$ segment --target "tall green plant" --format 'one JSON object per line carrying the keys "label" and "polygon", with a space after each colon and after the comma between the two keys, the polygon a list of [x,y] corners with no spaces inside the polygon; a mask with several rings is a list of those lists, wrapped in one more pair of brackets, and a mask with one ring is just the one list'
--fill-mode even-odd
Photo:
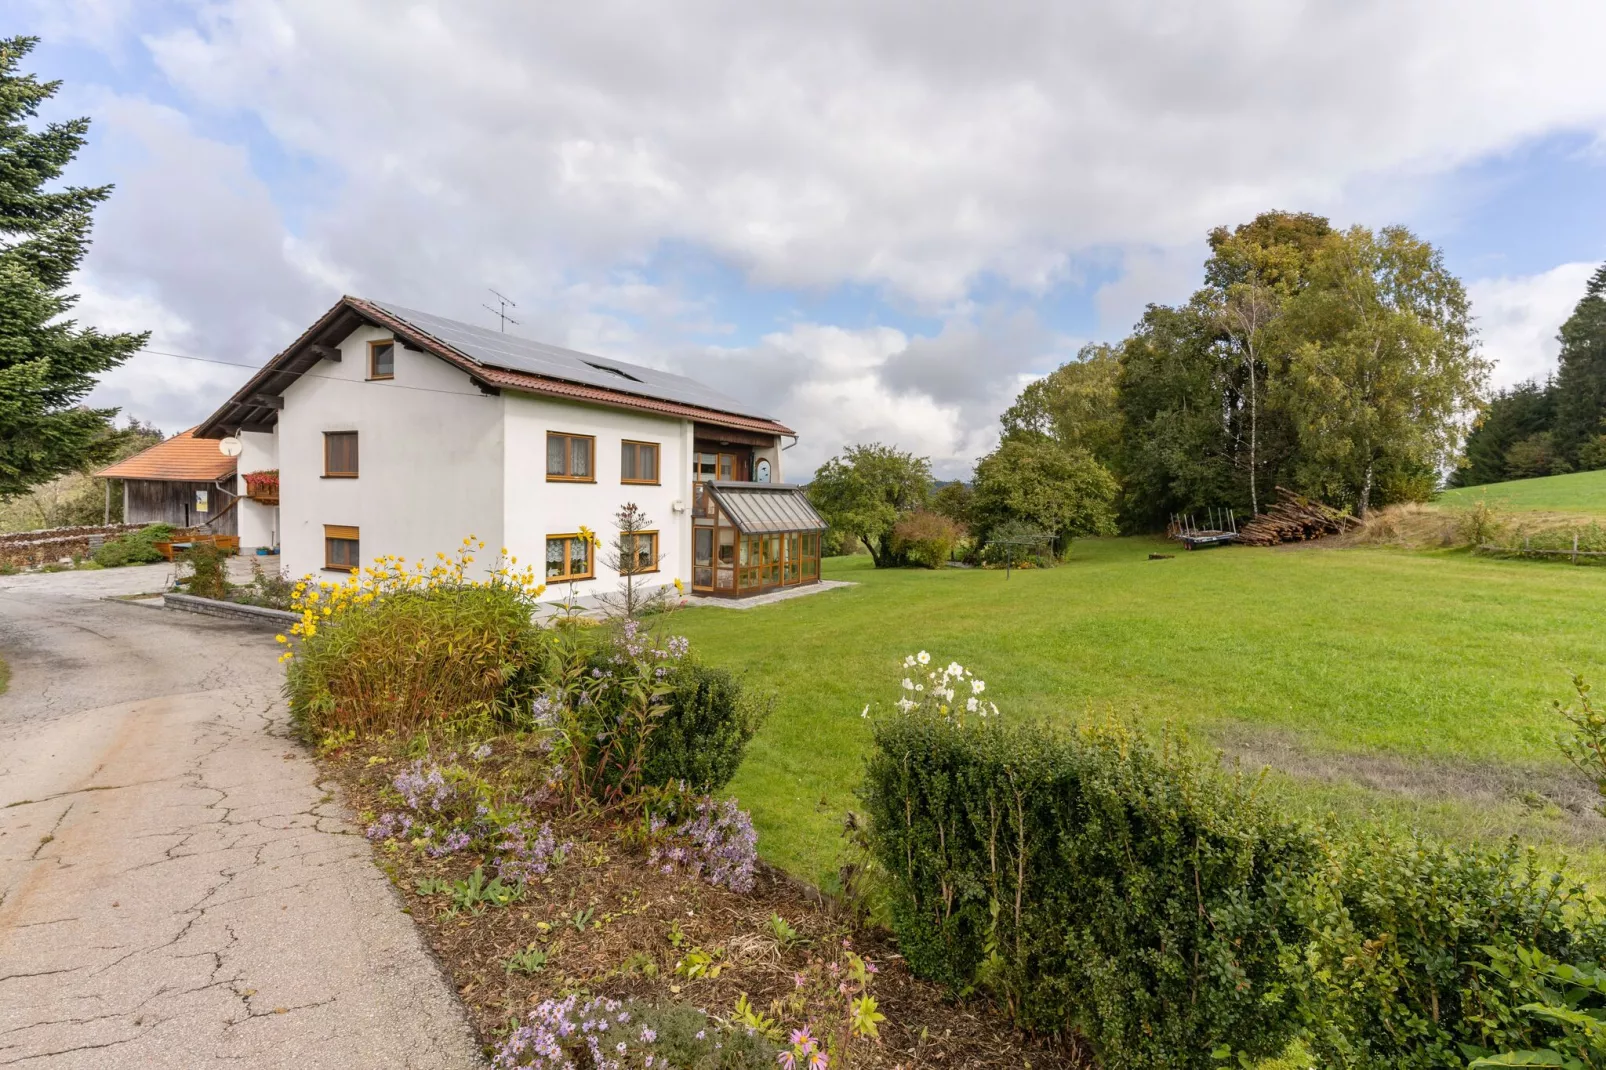
{"label": "tall green plant", "polygon": [[1574,675],[1573,683],[1578,705],[1564,705],[1559,701],[1554,704],[1558,713],[1568,721],[1572,730],[1558,738],[1558,745],[1566,758],[1576,767],[1594,780],[1602,800],[1597,809],[1606,817],[1606,710],[1596,709],[1591,696],[1591,687],[1581,675]]}
{"label": "tall green plant", "polygon": [[1072,735],[980,717],[932,716],[928,708],[909,701],[901,712],[876,720],[863,790],[876,860],[889,877],[893,923],[902,950],[916,972],[958,988],[988,990],[1024,1028],[1053,1034],[1072,1029],[1094,1046],[1104,1067],[1116,1068],[1211,1067],[1224,1057],[1262,1058],[1278,1054],[1295,1032],[1280,957],[1299,935],[1288,875],[1303,864],[1309,845],[1255,797],[1252,784],[1222,776],[1175,741],[1156,748],[1117,723],[1087,727]]}

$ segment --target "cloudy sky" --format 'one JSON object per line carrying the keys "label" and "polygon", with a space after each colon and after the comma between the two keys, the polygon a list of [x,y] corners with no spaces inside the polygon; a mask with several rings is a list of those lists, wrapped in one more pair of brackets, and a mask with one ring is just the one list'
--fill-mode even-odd
{"label": "cloudy sky", "polygon": [[1042,0],[826,0],[822,3],[454,0],[5,0],[6,31],[41,35],[31,68],[66,83],[47,117],[92,116],[94,132],[71,178],[116,184],[79,283],[83,321],[154,332],[150,349],[105,381],[96,398],[173,431],[194,424],[247,375],[346,291],[490,325],[488,285],[517,300],[517,331],[542,340],[685,371],[756,402],[803,432],[795,457],[808,469],[847,442],[877,439],[930,455],[940,474],[962,474],[993,442],[997,415],[1023,383],[1059,364],[1086,341],[1122,337],[1147,303],[1179,301],[1199,282],[1206,230],[1275,207],[1324,213],[1340,224],[1402,222],[1436,243],[1468,285],[1499,383],[1541,374],[1554,364],[1554,333],[1606,251],[1606,3],[1386,0],[1049,3]]}

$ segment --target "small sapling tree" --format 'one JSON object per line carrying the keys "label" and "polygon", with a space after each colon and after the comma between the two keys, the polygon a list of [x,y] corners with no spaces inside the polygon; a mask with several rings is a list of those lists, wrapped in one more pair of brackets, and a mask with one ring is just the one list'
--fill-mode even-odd
{"label": "small sapling tree", "polygon": [[619,574],[619,586],[616,594],[599,596],[598,600],[614,616],[631,619],[662,608],[679,589],[679,580],[672,586],[660,584],[649,585],[644,576],[657,572],[664,555],[659,548],[658,535],[646,513],[634,503],[625,503],[614,517],[615,535],[602,553],[603,560]]}

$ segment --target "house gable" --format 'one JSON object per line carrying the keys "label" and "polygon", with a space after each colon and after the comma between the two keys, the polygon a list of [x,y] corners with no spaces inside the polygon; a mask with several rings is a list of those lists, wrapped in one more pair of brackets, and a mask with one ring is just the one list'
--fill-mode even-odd
{"label": "house gable", "polygon": [[[792,435],[790,428],[764,415],[734,411],[735,401],[725,409],[708,407],[728,401],[696,383],[618,362],[520,340],[500,357],[478,328],[349,296],[343,298],[285,350],[272,359],[195,431],[197,437],[218,438],[243,431],[268,431],[277,424],[288,386],[323,362],[345,360],[342,343],[363,325],[385,331],[405,348],[433,356],[461,370],[478,389],[488,394],[509,390],[640,411],[773,436]],[[437,335],[449,334],[457,343]]]}

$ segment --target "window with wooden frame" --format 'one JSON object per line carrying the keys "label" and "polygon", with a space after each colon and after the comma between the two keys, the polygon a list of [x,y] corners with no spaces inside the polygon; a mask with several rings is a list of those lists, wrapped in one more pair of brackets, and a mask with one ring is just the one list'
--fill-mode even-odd
{"label": "window with wooden frame", "polygon": [[[659,536],[657,531],[642,531],[632,535],[620,535],[621,566],[620,571],[632,575],[658,571],[660,558],[658,552]],[[633,545],[625,545],[628,539]]]}
{"label": "window with wooden frame", "polygon": [[621,482],[627,484],[644,484],[659,485],[659,444],[625,440],[622,442],[621,461]]}
{"label": "window with wooden frame", "polygon": [[547,480],[555,481],[595,482],[593,462],[595,449],[595,437],[554,432],[549,432],[547,436]]}
{"label": "window with wooden frame", "polygon": [[360,567],[360,549],[359,528],[350,526],[324,525],[325,547],[325,569],[350,572]]}
{"label": "window with wooden frame", "polygon": [[546,542],[546,579],[551,582],[561,582],[594,578],[594,548],[590,542],[577,534],[548,535]]}
{"label": "window with wooden frame", "polygon": [[354,431],[324,432],[324,478],[357,478],[359,473],[358,433]]}
{"label": "window with wooden frame", "polygon": [[395,356],[395,345],[393,340],[369,341],[368,379],[373,380],[388,380],[394,378]]}

